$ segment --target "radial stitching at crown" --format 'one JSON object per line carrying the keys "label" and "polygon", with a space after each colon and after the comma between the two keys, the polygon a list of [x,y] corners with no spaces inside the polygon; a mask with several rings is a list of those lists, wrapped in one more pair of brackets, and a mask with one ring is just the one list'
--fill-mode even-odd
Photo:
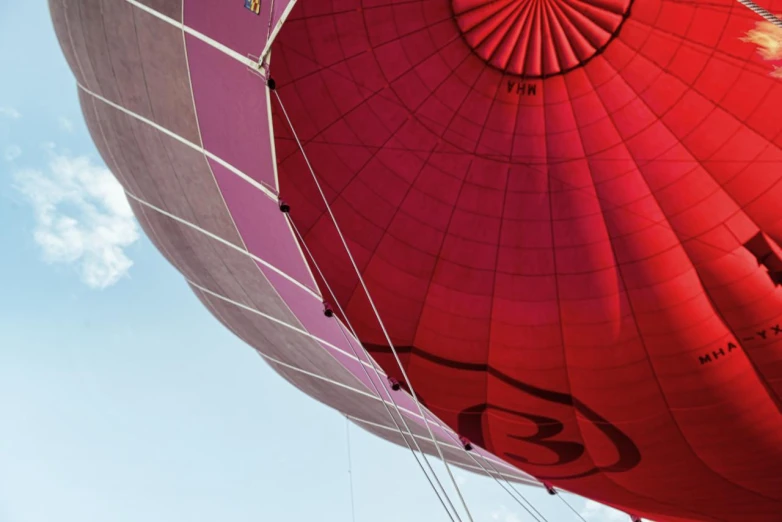
{"label": "radial stitching at crown", "polygon": [[506,73],[528,77],[543,77],[568,71],[586,62],[605,47],[617,33],[629,10],[632,0],[452,0],[452,8],[457,25],[471,49],[487,63]]}

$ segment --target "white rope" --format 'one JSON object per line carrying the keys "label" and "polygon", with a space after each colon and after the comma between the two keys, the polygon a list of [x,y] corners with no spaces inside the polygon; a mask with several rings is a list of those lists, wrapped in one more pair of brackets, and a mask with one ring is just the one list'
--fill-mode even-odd
{"label": "white rope", "polygon": [[[497,473],[504,478],[515,481],[525,485],[536,486],[541,486],[541,483],[525,476],[515,474],[511,474],[497,470]],[[364,419],[348,414],[349,418],[357,423],[359,423],[390,431],[396,431],[392,427]],[[458,462],[455,460],[450,460],[455,464],[467,470],[474,470],[476,473],[482,471],[480,467],[463,462]],[[462,445],[451,444],[447,442],[441,442],[442,446],[456,450],[462,449]],[[484,461],[488,461],[507,466],[507,464],[497,461],[485,455],[481,455]],[[421,435],[414,435],[422,440],[429,441],[428,437]],[[520,474],[521,472],[508,466],[510,470]]]}
{"label": "white rope", "polygon": [[[521,493],[510,480],[494,466],[490,459],[479,453],[480,458],[491,468],[494,473],[489,472],[471,452],[466,450],[463,445],[459,445],[481,469],[486,475],[492,478],[526,511],[539,522],[541,517],[544,522],[548,522],[548,520],[534,505],[534,504]],[[583,522],[587,522],[584,518],[567,500],[560,492],[556,492],[556,496],[573,512],[575,516]],[[456,444],[460,443],[449,433],[449,435]],[[499,476],[507,485],[507,488],[497,477]],[[546,487],[540,481],[538,485]],[[530,510],[530,508],[536,513],[534,515]],[[529,509],[525,504],[529,504]]]}
{"label": "white rope", "polygon": [[[515,496],[517,495],[525,502],[546,522],[548,522],[545,516],[537,510],[532,502],[527,499],[515,486],[511,481],[494,466],[490,459],[479,453],[480,458],[489,465],[495,474],[490,473],[473,455],[462,446],[464,450],[485,473],[495,479],[511,496],[517,503],[529,513],[529,509]],[[556,491],[556,495],[581,521],[586,522],[584,518],[565,498],[562,494]],[[498,475],[516,495],[515,495],[496,478]],[[538,484],[545,487],[540,481]],[[534,514],[530,513],[533,517],[537,518]]]}
{"label": "white rope", "polygon": [[152,8],[137,0],[124,0],[129,4],[147,13],[172,26],[181,30],[217,50],[245,65],[256,70],[257,65],[254,61],[242,55],[229,47],[190,27],[181,22],[170,17]]}
{"label": "white rope", "polygon": [[751,10],[763,18],[770,23],[782,29],[782,20],[765,9],[761,7],[751,0],[736,0],[745,7]]}
{"label": "white rope", "polygon": [[[261,54],[259,62],[261,64],[268,64],[271,47],[284,23],[292,11],[295,5],[297,0],[290,0],[277,22],[277,23],[270,27],[270,31],[264,48]],[[270,9],[270,25],[273,20],[273,4]]]}
{"label": "white rope", "polygon": [[269,18],[268,22],[266,42],[264,46],[264,50],[261,54],[261,59],[259,60],[259,64],[264,64],[265,52],[266,47],[269,42],[271,36],[272,30],[275,0],[271,0],[269,4]]}
{"label": "white rope", "polygon": [[[427,473],[405,434],[388,407],[387,403],[382,397],[376,383],[368,374],[366,368],[362,365],[364,371],[372,385],[375,391],[380,397],[383,404],[397,431],[402,437],[406,445],[411,452],[419,467],[424,474],[437,497],[452,522],[463,522],[449,497],[427,459],[425,453],[420,447],[405,418],[401,413],[398,406],[392,396],[388,394],[389,397],[411,439],[423,458],[431,472],[435,482],[432,482],[432,477]],[[348,343],[354,351],[356,353],[352,343],[345,332],[343,326],[339,323],[340,330]],[[439,486],[442,491],[442,495],[435,485],[435,483]]]}
{"label": "white rope", "polygon": [[426,415],[418,399],[417,395],[391,339],[386,329],[362,275],[357,265],[339,225],[324,193],[312,166],[308,158],[277,90],[273,90],[283,113],[322,198],[337,232],[359,280],[386,340],[393,354],[402,375],[409,388],[411,396],[424,419],[424,423],[440,458],[444,465],[468,518],[469,522],[473,522],[473,518],[447,461],[426,419]]}
{"label": "white rope", "polygon": [[[340,313],[346,320],[348,327],[354,338],[358,341],[358,336],[350,321],[315,258],[297,227],[288,213],[285,212],[287,220],[324,283],[327,291],[331,296]],[[438,498],[451,519],[454,520],[453,516],[440,495],[439,491],[424,468],[402,430],[387,405],[385,400],[376,383],[370,376],[365,366],[362,363],[362,370],[383,403],[389,416],[408,447],[420,468],[426,477]],[[458,520],[461,520],[446,491],[428,460],[426,453],[422,450],[392,394],[386,388],[382,387],[385,391],[407,432],[433,476],[435,481],[443,493],[448,504],[455,514]],[[341,322],[337,321],[343,336],[358,360],[362,361],[353,343],[344,331]],[[382,383],[382,378],[372,359],[360,343],[359,343],[372,368],[378,380]],[[426,417],[422,415],[423,422],[427,423]]]}
{"label": "white rope", "polygon": [[192,229],[250,258],[256,262],[271,270],[299,288],[315,299],[322,300],[322,296],[292,276],[267,261],[218,235],[202,228],[186,219],[180,217],[154,205],[126,190],[125,191],[126,196],[138,203],[158,213]]}
{"label": "white rope", "polygon": [[558,493],[557,494],[557,495],[562,501],[578,518],[584,522],[587,522],[585,518],[572,506],[562,494]]}
{"label": "white rope", "polygon": [[[485,461],[492,469],[494,473],[489,472],[483,464],[474,456],[472,451],[468,451],[464,446],[449,433],[449,435],[462,449],[481,469],[485,474],[495,480],[511,497],[517,503],[534,518],[536,522],[548,522],[548,519],[538,511],[535,507],[523,494],[519,492],[505,476],[497,470],[489,460],[484,456],[480,454],[481,460]],[[501,477],[523,501],[519,500],[508,487],[507,488],[497,476]],[[528,508],[525,503],[529,505]]]}
{"label": "white rope", "polygon": [[[490,464],[495,474],[490,473],[480,462],[479,460],[473,457],[474,462],[479,465],[484,472],[498,483],[509,496],[537,522],[549,522],[547,518],[520,492],[502,475]],[[502,479],[496,477],[499,475]],[[504,482],[508,485],[506,486],[503,482]],[[511,489],[508,488],[509,485]]]}
{"label": "white rope", "polygon": [[347,451],[348,471],[350,486],[351,521],[355,522],[356,518],[355,513],[354,490],[353,484],[352,463],[350,435],[350,422],[346,414],[345,418],[346,424],[346,435]]}
{"label": "white rope", "polygon": [[92,91],[82,84],[77,83],[78,88],[85,93],[107,105],[145,124],[187,146],[193,150],[208,157],[227,169],[247,183],[257,189],[268,198],[273,200],[277,200],[277,194],[239,169],[203,147],[190,141],[184,137],[169,129],[129,109],[110,100],[99,94]]}

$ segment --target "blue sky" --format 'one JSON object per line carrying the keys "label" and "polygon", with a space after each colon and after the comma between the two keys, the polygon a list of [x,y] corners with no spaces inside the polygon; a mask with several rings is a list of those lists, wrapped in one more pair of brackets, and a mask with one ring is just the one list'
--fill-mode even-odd
{"label": "blue sky", "polygon": [[[183,280],[144,237],[92,143],[79,111],[75,84],[55,38],[45,0],[0,1],[0,67],[11,74],[0,82],[0,213],[3,254],[0,259],[3,294],[0,309],[0,522],[63,522],[286,521],[350,522],[351,509],[345,420],[340,414],[314,401],[278,377],[258,356],[210,316],[188,289]],[[447,519],[409,453],[352,426],[352,470],[357,522],[430,522]],[[460,471],[456,474],[475,518],[481,521],[518,522],[532,520],[494,481]],[[552,522],[578,521],[562,503],[535,488],[521,489]],[[590,522],[627,521],[627,517],[579,498],[568,497]]]}

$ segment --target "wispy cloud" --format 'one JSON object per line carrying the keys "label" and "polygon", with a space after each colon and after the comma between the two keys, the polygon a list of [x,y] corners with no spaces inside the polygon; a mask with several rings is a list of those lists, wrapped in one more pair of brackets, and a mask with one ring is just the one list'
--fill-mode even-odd
{"label": "wispy cloud", "polygon": [[585,506],[581,512],[582,517],[588,522],[628,522],[629,518],[627,514],[607,506],[601,504],[591,500],[587,500]]}
{"label": "wispy cloud", "polygon": [[0,116],[6,117],[12,119],[17,119],[21,118],[21,113],[13,107],[0,106]]}
{"label": "wispy cloud", "polygon": [[21,148],[16,145],[11,145],[6,147],[3,153],[3,159],[7,162],[12,162],[21,156],[22,152]]}
{"label": "wispy cloud", "polygon": [[17,188],[32,205],[36,220],[34,238],[42,250],[46,262],[68,264],[76,266],[82,281],[92,288],[106,288],[116,283],[127,274],[133,263],[124,250],[139,239],[139,228],[121,187],[106,168],[92,163],[88,157],[63,155],[49,149],[50,159],[46,170],[26,169],[17,171],[14,176]]}
{"label": "wispy cloud", "polygon": [[72,121],[66,117],[62,116],[58,118],[58,123],[61,130],[68,133],[72,133],[74,130],[74,125]]}

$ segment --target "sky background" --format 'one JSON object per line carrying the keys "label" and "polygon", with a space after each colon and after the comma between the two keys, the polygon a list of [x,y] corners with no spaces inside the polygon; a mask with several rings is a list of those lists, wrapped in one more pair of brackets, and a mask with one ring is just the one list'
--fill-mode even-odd
{"label": "sky background", "polygon": [[[98,155],[81,116],[75,82],[56,41],[45,0],[0,1],[0,171],[0,412],[0,522],[114,522],[287,521],[350,522],[352,518],[346,422],[342,415],[303,394],[279,377],[266,363],[211,316],[140,230],[118,186]],[[447,519],[408,450],[394,446],[351,425],[350,438],[356,522],[432,522]],[[493,480],[459,471],[456,476],[476,521],[522,522],[532,520]],[[536,488],[519,488],[551,522],[580,521],[557,499]],[[570,501],[588,522],[628,521],[627,516],[571,495]]]}

